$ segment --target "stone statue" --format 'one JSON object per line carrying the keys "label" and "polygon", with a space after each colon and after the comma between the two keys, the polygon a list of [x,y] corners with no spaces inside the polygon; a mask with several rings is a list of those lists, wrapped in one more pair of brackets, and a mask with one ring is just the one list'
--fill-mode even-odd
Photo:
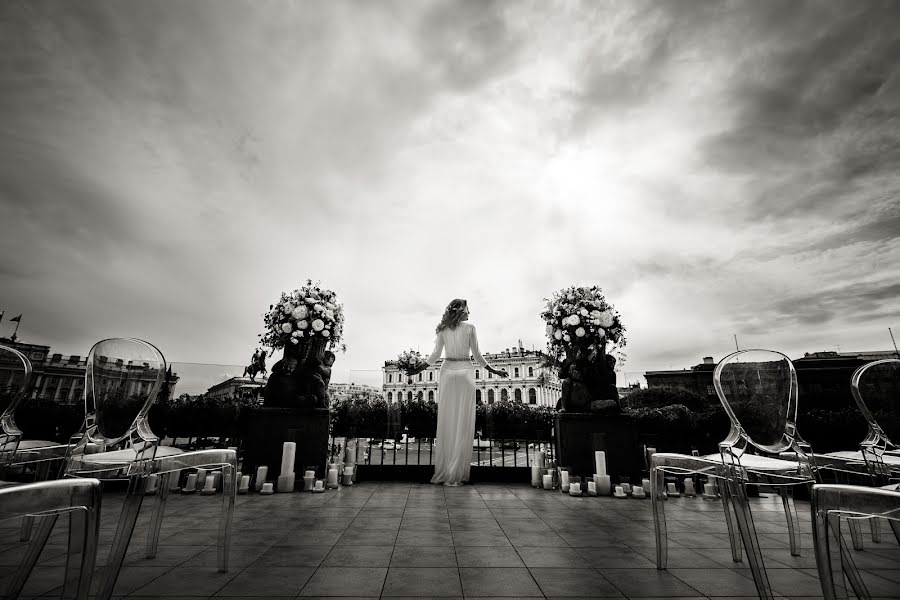
{"label": "stone statue", "polygon": [[251,381],[255,382],[255,377],[259,372],[266,376],[267,372],[265,361],[268,351],[257,348],[252,357],[249,365],[245,368],[242,376],[245,377],[249,375]]}

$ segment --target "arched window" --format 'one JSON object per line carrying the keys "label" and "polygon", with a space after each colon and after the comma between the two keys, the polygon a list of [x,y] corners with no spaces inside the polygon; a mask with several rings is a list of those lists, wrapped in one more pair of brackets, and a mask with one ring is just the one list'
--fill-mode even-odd
{"label": "arched window", "polygon": [[428,374],[428,379],[429,381],[433,381],[433,375],[434,375],[433,371],[429,371]]}
{"label": "arched window", "polygon": [[528,369],[528,377],[532,377],[534,376],[534,372],[533,367],[529,366]]}
{"label": "arched window", "polygon": [[423,379],[421,371],[419,374],[418,372],[418,381],[422,381]]}
{"label": "arched window", "polygon": [[392,383],[392,374],[389,373],[388,376],[388,383]]}
{"label": "arched window", "polygon": [[529,404],[536,404],[537,402],[537,397],[536,391],[534,388],[530,388],[528,392],[529,400]]}
{"label": "arched window", "polygon": [[412,391],[408,391],[410,392],[407,392],[407,399],[408,401],[412,401],[413,397],[413,395]]}
{"label": "arched window", "polygon": [[514,376],[515,378],[519,378],[519,369],[520,368],[516,367],[514,369]]}
{"label": "arched window", "polygon": [[507,401],[509,397],[508,390],[509,389],[503,388],[500,392],[500,397],[501,401]]}
{"label": "arched window", "polygon": [[387,397],[388,402],[392,402],[392,396],[393,396],[392,392],[388,392]]}
{"label": "arched window", "polygon": [[435,398],[434,391],[435,390],[429,390],[428,395],[428,400],[433,402]]}
{"label": "arched window", "polygon": [[423,391],[420,390],[417,394],[417,400],[421,402],[424,398]]}
{"label": "arched window", "polygon": [[488,404],[493,404],[495,400],[494,390],[490,389],[489,391],[488,389]]}
{"label": "arched window", "polygon": [[493,373],[489,371],[488,372],[488,379],[492,379],[493,377]]}
{"label": "arched window", "polygon": [[480,377],[480,371],[481,370],[477,369],[475,371],[475,379],[479,379]]}
{"label": "arched window", "polygon": [[522,394],[521,389],[517,388],[514,391],[514,398],[517,403],[522,403]]}
{"label": "arched window", "polygon": [[482,394],[481,390],[476,390],[475,395],[476,400],[476,404],[478,404],[482,403]]}

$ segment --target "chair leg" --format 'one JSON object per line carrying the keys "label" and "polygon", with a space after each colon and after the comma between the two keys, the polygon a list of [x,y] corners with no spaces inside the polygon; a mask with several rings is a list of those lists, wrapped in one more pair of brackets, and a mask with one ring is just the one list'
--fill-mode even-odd
{"label": "chair leg", "polygon": [[820,582],[825,600],[837,600],[829,548],[829,525],[827,511],[816,509],[814,499],[812,516],[813,522],[813,542],[817,568]]}
{"label": "chair leg", "polygon": [[858,520],[853,519],[849,519],[849,528],[854,550],[864,550],[864,542],[862,537],[861,526]]}
{"label": "chair leg", "polygon": [[57,514],[39,516],[35,535],[31,541],[20,565],[9,584],[7,594],[9,598],[17,598],[25,584],[43,549],[58,518]]}
{"label": "chair leg", "polygon": [[722,490],[722,501],[729,538],[733,562],[742,562],[742,546],[732,507],[731,495],[728,486],[722,484],[724,480],[720,480],[716,485]]}
{"label": "chair leg", "polygon": [[[34,516],[27,515],[23,518],[20,533],[20,541],[29,541],[32,530],[34,521]],[[46,481],[49,477],[50,461],[42,461],[37,464],[34,482]]]}
{"label": "chair leg", "polygon": [[789,536],[790,552],[791,556],[800,556],[800,537],[799,530],[797,526],[797,517],[795,505],[793,499],[793,491],[789,488],[785,487],[780,490],[780,492],[785,512]]}
{"label": "chair leg", "polygon": [[130,479],[121,514],[106,566],[103,571],[99,589],[95,600],[108,600],[111,596],[125,557],[127,550],[141,506],[145,491],[147,475],[133,475]]}
{"label": "chair leg", "polygon": [[894,534],[896,540],[900,545],[900,521],[895,520],[891,519],[888,522]]}
{"label": "chair leg", "polygon": [[223,502],[218,534],[218,554],[217,559],[219,572],[228,572],[228,565],[234,507],[237,487],[236,482],[236,464],[232,463],[230,466],[223,468]]}
{"label": "chair leg", "polygon": [[[87,600],[90,590],[92,577],[96,562],[97,544],[99,533],[99,517],[101,497],[98,492],[93,507],[70,512],[69,550],[66,567],[66,576],[62,596],[63,600],[74,598],[78,600]],[[80,562],[76,563],[73,558],[80,554]]]}
{"label": "chair leg", "polygon": [[664,481],[665,473],[654,466],[651,470],[651,478],[650,476],[652,507],[655,527],[656,559],[656,565],[658,570],[665,570],[667,567],[667,529],[665,519],[664,493],[665,489],[665,483]]}
{"label": "chair leg", "polygon": [[873,543],[881,543],[881,536],[880,519],[876,518],[873,518],[869,520],[870,523],[871,535]]}
{"label": "chair leg", "polygon": [[158,546],[158,541],[161,525],[164,515],[165,507],[169,490],[169,481],[171,473],[161,473],[159,476],[159,486],[156,494],[147,541],[146,558],[151,559],[156,557]]}
{"label": "chair leg", "polygon": [[749,564],[757,590],[760,600],[775,600],[768,580],[751,513],[744,482],[728,477],[725,481],[734,511],[736,524],[748,557]]}

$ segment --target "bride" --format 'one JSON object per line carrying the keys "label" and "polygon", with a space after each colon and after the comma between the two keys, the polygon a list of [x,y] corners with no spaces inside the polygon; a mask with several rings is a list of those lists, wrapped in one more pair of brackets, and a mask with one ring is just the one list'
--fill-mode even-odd
{"label": "bride", "polygon": [[434,349],[423,365],[410,371],[409,375],[414,375],[435,364],[445,348],[447,355],[440,369],[438,389],[438,415],[435,448],[435,473],[430,483],[457,486],[469,479],[475,423],[475,384],[474,371],[469,352],[474,360],[488,371],[502,378],[509,377],[507,371],[489,366],[479,350],[475,327],[466,321],[470,313],[465,299],[454,299],[449,303],[436,330],[437,335]]}

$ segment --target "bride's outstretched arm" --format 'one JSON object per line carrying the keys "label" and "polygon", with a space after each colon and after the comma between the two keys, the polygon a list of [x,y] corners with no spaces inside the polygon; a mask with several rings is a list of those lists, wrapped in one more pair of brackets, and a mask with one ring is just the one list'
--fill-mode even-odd
{"label": "bride's outstretched arm", "polygon": [[477,334],[474,326],[472,326],[471,333],[470,347],[474,360],[488,371],[501,377],[505,377],[509,374],[504,370],[499,370],[490,366],[480,352],[477,338]]}
{"label": "bride's outstretched arm", "polygon": [[439,332],[436,337],[434,349],[430,356],[424,360],[428,363],[428,366],[433,366],[440,358],[443,350],[444,344],[443,335]]}

